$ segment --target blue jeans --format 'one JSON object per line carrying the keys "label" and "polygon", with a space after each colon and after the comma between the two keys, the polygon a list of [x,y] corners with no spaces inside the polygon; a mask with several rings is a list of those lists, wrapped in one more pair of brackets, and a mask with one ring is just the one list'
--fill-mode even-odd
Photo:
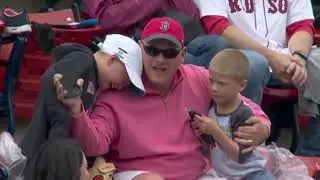
{"label": "blue jeans", "polygon": [[[242,94],[250,99],[254,102],[260,105],[262,100],[263,90],[269,81],[271,74],[269,68],[269,64],[266,58],[260,54],[252,51],[243,50],[244,54],[248,57],[250,64],[251,68],[250,69],[250,75],[247,87]],[[209,36],[204,36],[198,37],[189,43],[187,47],[187,51],[185,59],[185,64],[192,64],[202,66],[207,68],[212,58],[220,51],[230,47],[227,43],[223,37],[217,36],[211,36],[207,35]]]}
{"label": "blue jeans", "polygon": [[244,180],[275,180],[275,178],[269,171],[265,169],[265,170],[258,171],[251,173],[244,178]]}
{"label": "blue jeans", "polygon": [[312,119],[312,120],[302,136],[301,135],[300,146],[297,153],[297,154],[301,156],[313,156],[320,157],[320,133],[319,135],[320,129],[320,117],[319,117]]}

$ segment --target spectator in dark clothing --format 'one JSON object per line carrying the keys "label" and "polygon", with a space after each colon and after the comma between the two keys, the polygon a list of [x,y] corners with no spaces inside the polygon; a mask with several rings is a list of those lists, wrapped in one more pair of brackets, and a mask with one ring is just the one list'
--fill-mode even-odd
{"label": "spectator in dark clothing", "polygon": [[130,36],[134,36],[136,29],[141,30],[148,21],[152,18],[161,10],[174,9],[181,12],[185,13],[188,17],[199,20],[200,18],[198,9],[193,0],[83,0],[82,5],[84,13],[88,14],[92,18],[98,18],[103,29],[108,33],[118,33],[125,34]]}
{"label": "spectator in dark clothing", "polygon": [[[117,34],[107,35],[103,43],[98,44],[100,50],[94,54],[88,48],[78,44],[65,44],[53,50],[53,56],[56,61],[46,72],[42,78],[41,83],[41,88],[37,103],[31,124],[20,145],[22,152],[28,159],[32,157],[39,147],[48,140],[65,138],[69,137],[70,131],[71,117],[69,111],[57,98],[56,93],[56,89],[52,82],[54,74],[61,73],[60,78],[68,79],[67,84],[71,83],[76,85],[78,78],[84,79],[81,97],[84,109],[90,111],[98,93],[96,92],[105,90],[109,88],[118,88],[131,87],[127,90],[132,90],[139,94],[144,94],[144,88],[141,80],[142,66],[142,59],[141,50],[138,44],[130,38]],[[72,75],[77,72],[81,72],[80,77]],[[56,69],[64,69],[64,72],[57,72]],[[28,172],[28,161],[25,171]],[[130,86],[130,80],[132,85]]]}
{"label": "spectator in dark clothing", "polygon": [[25,178],[25,180],[85,180],[89,180],[89,174],[87,168],[87,161],[84,155],[80,144],[73,140],[67,139],[63,140],[57,140],[49,141],[41,146],[39,150],[32,160],[32,165],[29,172]]}

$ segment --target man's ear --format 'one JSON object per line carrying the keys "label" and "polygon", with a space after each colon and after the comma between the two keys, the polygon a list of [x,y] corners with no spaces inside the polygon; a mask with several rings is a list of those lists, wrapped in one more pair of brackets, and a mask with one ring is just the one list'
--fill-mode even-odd
{"label": "man's ear", "polygon": [[181,50],[181,55],[184,56],[185,56],[186,52],[186,47],[182,47],[184,48]]}
{"label": "man's ear", "polygon": [[241,92],[246,88],[247,84],[247,80],[242,80],[240,83],[240,92]]}
{"label": "man's ear", "polygon": [[108,66],[115,62],[117,59],[118,58],[114,55],[106,55],[106,63]]}
{"label": "man's ear", "polygon": [[183,64],[185,60],[186,48],[185,46],[181,51],[180,54],[181,52],[182,59],[181,57],[182,61],[181,63]]}

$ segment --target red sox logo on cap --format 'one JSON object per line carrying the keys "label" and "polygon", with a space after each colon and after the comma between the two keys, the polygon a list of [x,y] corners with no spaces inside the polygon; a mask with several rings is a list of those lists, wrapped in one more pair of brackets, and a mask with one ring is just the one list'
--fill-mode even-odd
{"label": "red sox logo on cap", "polygon": [[169,29],[170,22],[168,21],[163,21],[161,25],[160,29],[164,31],[168,31]]}

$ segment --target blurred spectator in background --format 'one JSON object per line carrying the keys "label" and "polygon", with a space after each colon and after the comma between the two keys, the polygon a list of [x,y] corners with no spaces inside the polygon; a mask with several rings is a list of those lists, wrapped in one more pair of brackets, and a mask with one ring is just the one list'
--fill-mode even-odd
{"label": "blurred spectator in background", "polygon": [[103,29],[108,33],[119,33],[131,36],[132,38],[137,33],[141,32],[145,24],[161,10],[174,9],[181,12],[185,13],[189,18],[198,19],[200,18],[198,9],[193,0],[82,0],[82,9],[84,13],[88,14],[90,18],[98,18]]}
{"label": "blurred spectator in background", "polygon": [[88,167],[86,158],[83,153],[81,145],[75,141],[70,139],[63,139],[59,140],[55,140],[49,141],[42,145],[39,150],[35,156],[32,160],[32,166],[25,179],[28,180],[51,180],[55,179],[64,180],[89,180],[89,174],[87,169]]}

